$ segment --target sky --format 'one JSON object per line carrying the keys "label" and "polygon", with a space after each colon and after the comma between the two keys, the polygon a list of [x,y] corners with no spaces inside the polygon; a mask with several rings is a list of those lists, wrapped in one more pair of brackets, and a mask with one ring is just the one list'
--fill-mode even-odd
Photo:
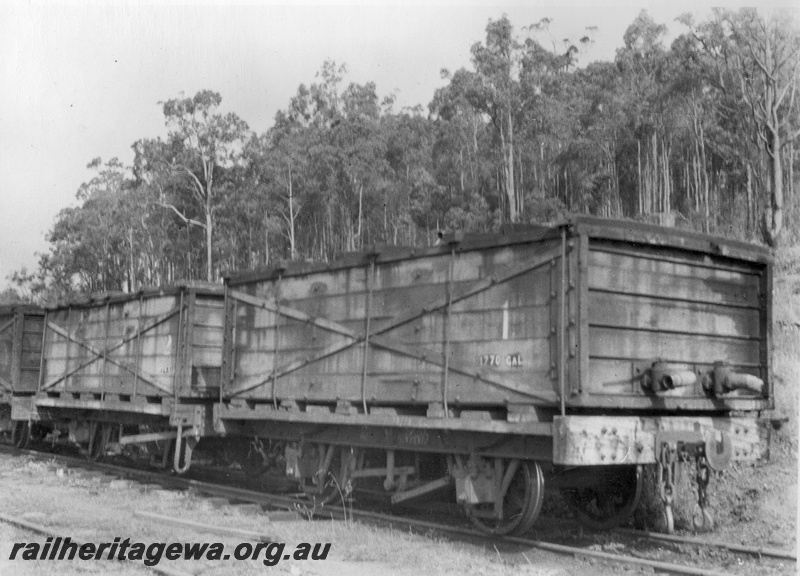
{"label": "sky", "polygon": [[236,112],[257,134],[268,130],[278,109],[285,108],[301,83],[311,84],[326,58],[348,66],[345,82],[375,82],[379,96],[396,93],[396,108],[428,104],[436,90],[444,84],[439,71],[469,67],[469,47],[484,38],[486,23],[506,13],[517,31],[545,17],[551,18],[550,34],[557,47],[563,38],[579,39],[589,26],[596,26],[595,42],[583,61],[612,60],[626,29],[643,8],[677,35],[681,28],[673,19],[686,11],[700,18],[709,13],[702,0],[665,2],[617,1],[600,3],[577,0],[554,2],[449,1],[355,4],[351,3],[187,2],[26,2],[0,0],[0,290],[8,286],[7,277],[20,267],[37,268],[37,253],[48,251],[45,236],[61,208],[78,205],[75,196],[80,185],[94,176],[86,166],[96,156],[106,160],[116,157],[129,166],[133,160],[132,144],[140,139],[167,135],[159,102],[208,88],[222,94],[222,112]]}

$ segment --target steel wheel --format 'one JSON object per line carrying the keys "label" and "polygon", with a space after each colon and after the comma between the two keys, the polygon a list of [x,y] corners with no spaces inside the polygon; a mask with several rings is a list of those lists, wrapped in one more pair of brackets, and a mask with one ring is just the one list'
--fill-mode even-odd
{"label": "steel wheel", "polygon": [[494,504],[492,503],[465,506],[471,520],[481,531],[495,535],[522,534],[528,531],[537,519],[541,510],[544,494],[544,475],[539,464],[532,461],[521,461],[512,479],[503,501],[501,518],[494,517]]}
{"label": "steel wheel", "polygon": [[[313,476],[302,479],[300,485],[306,499],[314,506],[322,506],[330,503],[344,500],[352,491],[352,483],[351,474],[354,469],[357,458],[357,450],[349,448],[318,444],[310,446],[305,446],[304,450],[312,450],[318,464],[317,471]],[[327,455],[329,451],[333,451],[331,455]],[[330,462],[326,464],[328,457]]]}
{"label": "steel wheel", "polygon": [[599,485],[587,488],[571,489],[563,489],[562,493],[568,505],[572,508],[580,522],[587,527],[596,530],[604,530],[620,526],[628,521],[638,505],[642,492],[643,481],[641,466],[622,466]]}
{"label": "steel wheel", "polygon": [[104,460],[106,456],[106,450],[111,434],[111,427],[109,424],[101,423],[95,423],[93,427],[94,429],[87,453],[87,458],[92,461],[96,462],[100,462]]}
{"label": "steel wheel", "polygon": [[20,420],[15,422],[12,429],[12,443],[15,448],[20,449],[27,449],[31,443],[31,431],[29,422]]}
{"label": "steel wheel", "polygon": [[246,476],[253,478],[257,477],[265,473],[270,468],[270,460],[266,450],[262,441],[256,437],[249,441],[246,448],[240,448],[237,453],[235,459],[242,469]]}

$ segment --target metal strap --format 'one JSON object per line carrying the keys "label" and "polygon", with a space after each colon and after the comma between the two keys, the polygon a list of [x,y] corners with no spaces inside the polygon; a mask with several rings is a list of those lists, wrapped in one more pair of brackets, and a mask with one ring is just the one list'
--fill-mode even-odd
{"label": "metal strap", "polygon": [[[110,304],[107,299],[105,308],[106,308],[104,335],[103,349],[108,350],[108,341],[110,326]],[[101,399],[105,400],[105,393],[107,374],[107,366],[108,360],[106,354],[103,354],[102,376],[101,381]]]}
{"label": "metal strap", "polygon": [[361,386],[362,406],[365,414],[368,414],[366,394],[367,371],[369,350],[370,325],[371,317],[371,307],[373,294],[375,266],[375,258],[372,257],[368,268],[366,268],[366,286],[367,288],[365,310],[365,326],[363,346],[363,354],[362,371]]}
{"label": "metal strap", "polygon": [[172,389],[174,398],[177,404],[179,402],[178,385],[178,371],[180,368],[180,364],[181,348],[183,340],[184,308],[184,290],[181,290],[179,298],[179,314],[177,336],[177,340],[175,346],[175,353],[173,367],[173,378]]}
{"label": "metal strap", "polygon": [[[271,381],[273,408],[277,410],[278,406],[278,402],[276,392],[278,373],[278,360],[280,332],[281,314],[281,307],[280,302],[282,278],[282,272],[279,272],[275,291],[275,329],[273,355],[273,365]],[[235,342],[232,342],[232,350],[235,346]],[[231,366],[232,374],[234,366]]]}
{"label": "metal strap", "polygon": [[140,339],[142,318],[143,314],[143,295],[140,293],[139,302],[139,311],[137,321],[136,344],[136,358],[134,370],[133,396],[136,397],[139,377],[139,371],[141,347]]}
{"label": "metal strap", "polygon": [[444,417],[449,418],[448,394],[450,353],[450,338],[449,327],[452,303],[452,286],[454,271],[455,249],[455,245],[452,243],[447,279],[445,284],[446,298],[446,304],[443,310],[443,364],[442,387],[442,400]]}
{"label": "metal strap", "polygon": [[5,332],[9,328],[15,324],[16,320],[16,313],[11,319],[4,324],[0,326],[0,333]]}

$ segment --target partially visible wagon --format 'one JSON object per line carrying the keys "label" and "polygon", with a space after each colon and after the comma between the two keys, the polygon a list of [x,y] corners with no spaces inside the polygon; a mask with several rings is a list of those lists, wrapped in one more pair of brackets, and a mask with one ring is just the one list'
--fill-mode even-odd
{"label": "partially visible wagon", "polygon": [[[171,440],[181,434],[174,430],[184,424],[200,426],[211,402],[219,398],[222,357],[223,295],[219,285],[189,284],[159,289],[148,289],[130,294],[101,294],[47,308],[43,329],[41,367],[28,405],[15,405],[13,419],[27,421],[57,433],[62,431],[96,458],[102,456],[109,444],[122,445]],[[136,433],[145,428],[147,433]]]}
{"label": "partially visible wagon", "polygon": [[[28,305],[0,306],[0,431],[11,430],[11,405],[17,399],[25,399],[36,393],[38,383],[41,358],[42,336],[44,321],[44,311],[37,307]],[[15,436],[24,430],[13,430]]]}

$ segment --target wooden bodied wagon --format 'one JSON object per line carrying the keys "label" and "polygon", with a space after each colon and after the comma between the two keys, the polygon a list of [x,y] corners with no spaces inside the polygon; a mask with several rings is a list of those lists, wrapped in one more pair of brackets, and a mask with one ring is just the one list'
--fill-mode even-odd
{"label": "wooden bodied wagon", "polygon": [[44,311],[34,306],[24,305],[0,306],[0,431],[12,430],[12,439],[15,445],[19,445],[29,434],[27,423],[21,422],[12,426],[11,407],[14,402],[24,402],[36,392],[39,377]]}
{"label": "wooden bodied wagon", "polygon": [[289,471],[302,483],[307,494],[323,502],[358,488],[387,491],[395,504],[450,489],[474,522],[490,533],[525,532],[539,515],[546,485],[560,489],[582,520],[597,528],[621,523],[632,513],[641,491],[641,465],[657,465],[669,525],[671,521],[672,475],[677,461],[693,461],[698,468],[701,524],[711,521],[704,509],[709,470],[723,469],[732,461],[753,461],[767,454],[768,432],[758,419],[759,412],[772,407],[770,376],[771,260],[768,250],[738,242],[632,222],[577,218],[557,226],[525,228],[502,236],[444,236],[437,248],[379,248],[326,264],[290,264],[263,271],[230,274],[225,281],[225,328],[220,402],[213,407],[215,432],[228,437],[283,444]]}
{"label": "wooden bodied wagon", "polygon": [[35,394],[13,405],[12,419],[51,433],[54,441],[61,440],[80,445],[91,458],[99,459],[111,450],[119,451],[126,446],[148,447],[157,451],[164,466],[171,454],[179,471],[188,466],[189,458],[174,448],[178,437],[187,439],[177,445],[189,452],[205,431],[203,424],[211,412],[210,404],[219,398],[224,304],[221,286],[188,284],[160,289],[148,289],[132,294],[101,294],[48,308],[40,329],[41,369],[37,360],[37,378],[33,385]]}

